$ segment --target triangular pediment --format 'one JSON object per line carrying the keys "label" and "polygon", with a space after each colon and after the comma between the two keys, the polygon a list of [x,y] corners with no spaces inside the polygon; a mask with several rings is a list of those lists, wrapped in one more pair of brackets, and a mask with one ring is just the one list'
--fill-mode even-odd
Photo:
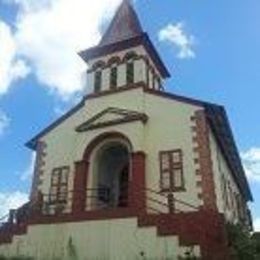
{"label": "triangular pediment", "polygon": [[135,121],[140,121],[145,124],[148,119],[147,115],[144,115],[146,114],[135,111],[129,110],[112,107],[111,107],[102,111],[91,118],[77,127],[76,130],[78,132],[82,132],[99,128],[101,128],[113,125],[127,123]]}

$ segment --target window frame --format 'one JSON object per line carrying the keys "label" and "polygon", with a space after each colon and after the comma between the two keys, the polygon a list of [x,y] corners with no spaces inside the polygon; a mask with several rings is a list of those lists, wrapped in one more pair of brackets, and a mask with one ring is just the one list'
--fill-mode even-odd
{"label": "window frame", "polygon": [[[182,149],[173,149],[175,150],[161,151],[159,153],[160,173],[160,186],[161,192],[177,192],[186,191],[185,186],[184,172],[183,155]],[[168,169],[164,169],[163,162],[163,158],[164,154],[168,156],[168,163],[169,167]],[[176,177],[175,175],[178,170],[180,175],[180,177],[179,175],[181,185],[177,186],[176,187],[175,179],[176,181]],[[164,183],[165,174],[169,174],[168,179],[169,177],[169,187],[164,187],[166,186]],[[174,162],[174,154],[178,154],[179,158],[180,158],[179,162]]]}
{"label": "window frame", "polygon": [[99,69],[95,71],[94,74],[94,93],[100,93],[102,88],[102,70]]}
{"label": "window frame", "polygon": [[129,60],[128,62],[127,60],[126,67],[126,82],[127,86],[129,84],[134,84],[135,80],[135,71],[134,60]]}
{"label": "window frame", "polygon": [[[66,204],[68,200],[68,191],[69,177],[70,167],[68,166],[64,166],[62,167],[58,167],[53,169],[52,171],[50,183],[49,198],[49,202],[51,205],[60,204]],[[65,179],[65,183],[64,180],[63,172],[67,173],[66,174]],[[56,192],[53,192],[53,189],[56,189]],[[61,191],[63,190],[64,187],[65,189],[65,191]],[[54,179],[57,178],[56,180]]]}
{"label": "window frame", "polygon": [[117,88],[118,84],[118,67],[116,66],[112,66],[110,70],[110,88],[111,90],[115,90]]}

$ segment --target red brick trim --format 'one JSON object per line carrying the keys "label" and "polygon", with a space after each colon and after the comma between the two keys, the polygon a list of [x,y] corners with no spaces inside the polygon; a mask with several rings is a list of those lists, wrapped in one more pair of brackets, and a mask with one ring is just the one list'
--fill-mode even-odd
{"label": "red brick trim", "polygon": [[[73,192],[74,190],[73,196],[72,211],[75,216],[81,214],[85,211],[86,203],[86,192],[88,180],[90,158],[93,151],[99,144],[105,140],[108,140],[114,138],[118,138],[125,141],[129,146],[132,150],[132,145],[129,139],[123,134],[119,132],[107,132],[98,136],[91,141],[86,148],[83,155],[83,160],[75,163],[75,174],[73,188]],[[133,160],[133,169],[135,164],[135,157]],[[137,171],[132,170],[133,174]],[[134,179],[132,175],[133,181]],[[139,178],[138,181],[139,183]],[[120,210],[122,209],[117,209]]]}
{"label": "red brick trim", "polygon": [[[140,211],[144,211],[146,202],[145,201],[145,196],[144,191],[146,186],[145,181],[145,153],[141,151],[131,153],[131,158],[130,167],[131,171],[129,183],[129,195],[130,207]],[[114,138],[118,138],[127,142],[132,151],[132,144],[128,137],[123,134],[119,132],[107,132],[98,136],[90,142],[85,151],[83,157],[85,162],[90,162],[90,157],[92,153],[96,146],[105,140]],[[139,194],[142,193],[144,194]]]}
{"label": "red brick trim", "polygon": [[140,214],[145,213],[146,209],[146,197],[145,193],[146,185],[146,156],[144,152],[140,151],[132,153],[131,158],[132,162],[132,174],[130,183],[129,187],[130,201],[130,207],[134,208],[138,214]]}
{"label": "red brick trim", "polygon": [[194,164],[200,168],[196,170],[196,175],[201,177],[201,182],[197,183],[197,187],[201,187],[202,191],[200,197],[202,196],[203,203],[204,203],[203,207],[206,209],[217,210],[215,188],[214,177],[212,161],[211,154],[210,142],[209,137],[209,127],[204,110],[199,110],[195,112],[195,116],[191,119],[195,125],[193,129],[196,135],[193,139],[194,146],[197,152],[196,153],[197,157],[194,160]]}
{"label": "red brick trim", "polygon": [[29,220],[29,225],[35,225],[44,224],[49,225],[47,224],[64,223],[79,222],[91,220],[106,220],[120,218],[124,218],[135,217],[137,216],[137,212],[132,208],[112,208],[110,209],[99,210],[93,211],[77,212],[77,214],[63,214],[58,216],[56,215],[46,215],[38,216],[34,218]]}
{"label": "red brick trim", "polygon": [[72,209],[72,213],[73,215],[77,215],[85,211],[86,201],[86,192],[87,184],[89,169],[89,165],[88,161],[84,160],[77,162],[75,162],[75,170],[73,186],[73,194]]}
{"label": "red brick trim", "polygon": [[205,260],[230,260],[229,256],[229,252],[224,216],[216,212],[213,212],[209,210],[202,210],[195,212],[190,212],[174,214],[154,215],[139,216],[138,221],[139,226],[157,226],[157,231],[159,236],[178,236],[181,246],[193,246],[197,245],[200,246],[202,259]]}
{"label": "red brick trim", "polygon": [[102,96],[111,95],[109,94],[114,94],[130,90],[140,88],[147,88],[147,86],[145,82],[144,81],[140,81],[132,84],[127,84],[123,86],[117,87],[119,88],[105,90],[101,92],[97,93],[92,93],[85,96],[85,98],[86,100],[96,98]]}
{"label": "red brick trim", "polygon": [[119,209],[121,210],[115,209],[94,211],[90,212],[83,212],[77,215],[65,214],[57,217],[56,215],[50,216],[38,216],[26,223],[20,225],[14,224],[10,224],[6,225],[5,229],[0,231],[0,244],[11,243],[14,235],[19,235],[26,234],[28,225],[44,225],[64,223],[79,222],[91,220],[98,220],[122,218],[137,217],[139,227],[156,227],[158,236],[178,236],[180,246],[199,246],[201,250],[201,255],[203,260],[230,260],[227,236],[224,217],[222,214],[208,210],[202,210],[195,212],[189,212],[174,214],[154,214],[150,215],[144,214],[139,215],[134,208]]}
{"label": "red brick trim", "polygon": [[145,56],[141,55],[138,55],[134,52],[128,52],[122,59],[118,56],[114,56],[112,57],[106,62],[102,60],[97,61],[87,72],[87,73],[91,73],[97,70],[97,69],[101,69],[103,70],[109,68],[110,68],[114,65],[118,65],[125,64],[129,59],[129,57],[127,57],[129,54],[134,53],[134,54],[131,60],[135,61],[136,60],[145,59]]}
{"label": "red brick trim", "polygon": [[99,135],[90,142],[86,148],[84,152],[83,159],[89,162],[92,151],[94,150],[96,146],[102,142],[107,139],[118,138],[127,142],[130,148],[131,147],[132,149],[132,144],[128,137],[123,134],[119,132],[113,131],[115,132],[106,132],[100,135]]}
{"label": "red brick trim", "polygon": [[110,58],[107,63],[107,67],[108,65],[109,67],[115,65],[113,64],[119,65],[121,62],[121,58],[118,56],[114,56]]}

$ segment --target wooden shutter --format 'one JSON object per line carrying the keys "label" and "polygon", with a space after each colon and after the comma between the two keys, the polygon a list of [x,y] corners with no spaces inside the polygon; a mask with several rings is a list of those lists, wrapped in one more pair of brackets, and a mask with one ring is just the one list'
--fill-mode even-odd
{"label": "wooden shutter", "polygon": [[184,186],[183,165],[183,159],[182,152],[179,148],[178,150],[166,151],[164,151],[160,152],[160,178],[161,190],[164,191],[179,191],[184,190]]}
{"label": "wooden shutter", "polygon": [[55,168],[52,173],[51,182],[50,192],[49,197],[49,202],[54,204],[57,203],[66,203],[68,194],[68,183],[69,167],[61,167],[59,168]]}

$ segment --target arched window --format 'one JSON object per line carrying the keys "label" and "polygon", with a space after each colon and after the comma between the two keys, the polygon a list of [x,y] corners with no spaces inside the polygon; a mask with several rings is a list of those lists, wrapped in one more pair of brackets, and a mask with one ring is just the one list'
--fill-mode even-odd
{"label": "arched window", "polygon": [[127,61],[126,68],[126,83],[129,84],[133,84],[134,82],[134,63],[133,61],[129,61],[128,63]]}
{"label": "arched window", "polygon": [[115,66],[111,68],[110,75],[110,89],[116,89],[117,85],[118,73],[118,68]]}
{"label": "arched window", "polygon": [[98,61],[92,66],[92,70],[94,71],[98,69],[105,69],[103,68],[107,65],[106,64],[104,61],[100,60]]}
{"label": "arched window", "polygon": [[138,57],[137,53],[133,51],[129,52],[127,52],[124,57],[123,60],[123,62],[126,62],[132,60],[139,58]]}
{"label": "arched window", "polygon": [[111,58],[110,58],[107,63],[107,66],[111,66],[115,64],[118,65],[119,65],[121,61],[120,57],[115,56]]}
{"label": "arched window", "polygon": [[102,81],[102,70],[96,70],[98,71],[94,72],[94,92],[97,93],[101,91]]}
{"label": "arched window", "polygon": [[122,61],[126,63],[126,83],[129,84],[133,84],[134,82],[135,75],[134,72],[134,62],[138,57],[138,55],[133,51],[126,53]]}

